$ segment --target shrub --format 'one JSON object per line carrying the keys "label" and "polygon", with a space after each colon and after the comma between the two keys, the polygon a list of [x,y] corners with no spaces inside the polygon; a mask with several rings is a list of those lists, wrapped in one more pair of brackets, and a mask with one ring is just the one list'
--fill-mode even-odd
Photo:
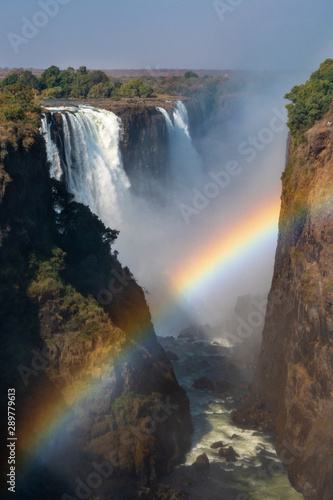
{"label": "shrub", "polygon": [[296,139],[300,140],[304,132],[309,128],[329,110],[329,106],[333,99],[333,59],[328,59],[322,63],[317,71],[312,74],[310,78],[305,84],[294,86],[289,93],[285,95],[285,98],[292,102],[286,106],[288,112],[288,125],[292,133],[295,135]]}
{"label": "shrub", "polygon": [[191,71],[187,71],[184,75],[184,76],[186,79],[193,78],[199,78],[198,74],[195,73]]}
{"label": "shrub", "polygon": [[122,85],[119,90],[119,95],[126,97],[132,97],[130,98],[140,97],[145,98],[150,97],[153,93],[153,88],[149,86],[144,84],[141,80],[137,79],[132,79],[127,83]]}

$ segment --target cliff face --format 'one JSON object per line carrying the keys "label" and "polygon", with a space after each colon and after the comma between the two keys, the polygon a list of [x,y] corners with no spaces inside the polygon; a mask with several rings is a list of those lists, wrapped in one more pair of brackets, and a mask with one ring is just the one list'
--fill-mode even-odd
{"label": "cliff face", "polygon": [[291,480],[303,492],[305,499],[326,500],[332,499],[333,483],[333,424],[333,211],[332,195],[333,189],[333,129],[325,124],[333,118],[329,115],[312,127],[306,134],[306,141],[296,147],[292,136],[289,151],[289,160],[282,178],[283,186],[278,242],[272,286],[270,293],[259,364],[252,388],[252,396],[276,414],[277,448],[288,466]]}
{"label": "cliff face", "polygon": [[[0,259],[1,291],[1,360],[5,375],[2,381],[2,389],[16,387],[17,409],[18,460],[22,460],[34,442],[54,421],[66,414],[71,416],[62,427],[61,434],[45,452],[42,466],[45,474],[39,474],[37,469],[18,483],[18,498],[59,498],[66,492],[75,496],[76,477],[86,477],[93,471],[92,462],[107,462],[113,470],[100,487],[103,498],[123,498],[126,491],[134,498],[138,483],[151,486],[181,460],[189,447],[192,428],[188,399],[176,380],[172,366],[157,342],[144,294],[128,269],[124,269],[110,251],[109,244],[114,237],[87,208],[72,201],[60,183],[50,180],[43,138],[38,136],[27,151],[19,143],[16,148],[9,146],[0,173],[2,192],[0,217],[1,235]],[[112,279],[115,287],[113,296],[107,300],[98,292],[108,290]],[[54,203],[62,208],[61,213],[54,212]]]}

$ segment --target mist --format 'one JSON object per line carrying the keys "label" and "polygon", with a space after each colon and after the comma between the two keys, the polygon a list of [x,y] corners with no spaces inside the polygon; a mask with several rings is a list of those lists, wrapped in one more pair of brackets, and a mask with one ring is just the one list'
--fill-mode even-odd
{"label": "mist", "polygon": [[[157,335],[174,335],[190,325],[208,325],[219,328],[232,313],[239,297],[247,294],[267,296],[271,283],[277,239],[281,177],[285,165],[287,141],[286,111],[283,97],[293,83],[294,75],[285,74],[272,87],[264,84],[264,91],[250,85],[240,96],[228,116],[222,108],[213,120],[209,120],[201,135],[180,145],[170,136],[172,179],[176,179],[163,191],[164,203],[160,204],[149,200],[132,196],[123,211],[119,237],[116,246],[122,263],[129,266],[138,281],[146,291]],[[219,255],[224,253],[224,239],[233,245],[232,235],[235,231],[241,234],[243,226],[252,213],[260,220],[260,213],[275,201],[276,207],[272,217],[269,233],[262,238],[253,230],[253,241],[235,242],[234,258],[219,263]],[[205,261],[207,249],[212,249],[216,262],[208,272],[209,262]],[[198,271],[198,279],[186,277],[186,269]],[[155,185],[156,192],[160,191],[160,186]]]}

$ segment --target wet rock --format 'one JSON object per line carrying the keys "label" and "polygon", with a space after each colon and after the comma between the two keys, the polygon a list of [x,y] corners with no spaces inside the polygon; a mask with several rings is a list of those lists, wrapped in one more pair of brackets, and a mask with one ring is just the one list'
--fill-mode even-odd
{"label": "wet rock", "polygon": [[222,441],[218,441],[214,443],[209,447],[212,449],[222,448],[222,447],[226,446]]}
{"label": "wet rock", "polygon": [[220,448],[220,449],[218,453],[219,457],[224,458],[225,458],[227,462],[235,462],[239,456],[239,455],[232,446],[227,447],[229,448]]}
{"label": "wet rock", "polygon": [[170,361],[178,361],[179,359],[178,355],[177,354],[173,352],[168,350],[168,351],[165,352],[166,355]]}
{"label": "wet rock", "polygon": [[214,381],[211,380],[206,377],[202,377],[198,379],[197,379],[194,381],[192,386],[197,389],[206,390],[214,390],[215,386],[215,385]]}
{"label": "wet rock", "polygon": [[196,468],[202,470],[209,468],[210,464],[209,460],[205,452],[197,457],[195,462],[192,465]]}
{"label": "wet rock", "polygon": [[236,434],[234,434],[229,438],[232,440],[240,437]]}
{"label": "wet rock", "polygon": [[236,423],[244,428],[257,430],[262,431],[274,431],[273,413],[269,411],[264,410],[260,408],[254,404],[249,404],[247,407],[240,410],[234,411],[232,414],[232,420]]}

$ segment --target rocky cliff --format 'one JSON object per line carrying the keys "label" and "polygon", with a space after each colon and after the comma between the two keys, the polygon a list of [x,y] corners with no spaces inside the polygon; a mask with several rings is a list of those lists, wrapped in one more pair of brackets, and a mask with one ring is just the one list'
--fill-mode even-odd
{"label": "rocky cliff", "polygon": [[276,429],[278,436],[277,448],[288,467],[291,479],[307,500],[328,500],[332,498],[333,486],[333,332],[333,216],[332,208],[333,176],[333,128],[326,123],[332,120],[333,113],[331,112],[305,133],[305,140],[296,146],[293,135],[290,142],[288,163],[282,177],[283,182],[278,242],[272,285],[268,300],[268,307],[258,368],[252,387],[252,397],[262,406],[274,412]]}
{"label": "rocky cliff", "polygon": [[[109,248],[117,233],[107,229],[86,207],[72,201],[62,184],[49,179],[44,140],[37,133],[27,148],[19,141],[1,147],[0,271],[1,275],[1,361],[4,373],[2,405],[6,404],[7,387],[16,387],[17,412],[18,460],[21,475],[16,498],[58,498],[67,494],[78,498],[78,481],[85,481],[94,470],[93,463],[104,463],[109,473],[100,473],[101,483],[96,490],[105,498],[134,498],[139,484],[152,489],[160,477],[181,461],[190,444],[192,428],[188,399],[176,380],[172,366],[157,342],[144,294],[128,269],[122,267]],[[44,444],[38,440],[52,430],[54,436]],[[7,457],[3,456],[2,470],[7,473]],[[28,471],[24,462],[28,459],[31,465]],[[37,453],[37,441],[42,446]]]}

